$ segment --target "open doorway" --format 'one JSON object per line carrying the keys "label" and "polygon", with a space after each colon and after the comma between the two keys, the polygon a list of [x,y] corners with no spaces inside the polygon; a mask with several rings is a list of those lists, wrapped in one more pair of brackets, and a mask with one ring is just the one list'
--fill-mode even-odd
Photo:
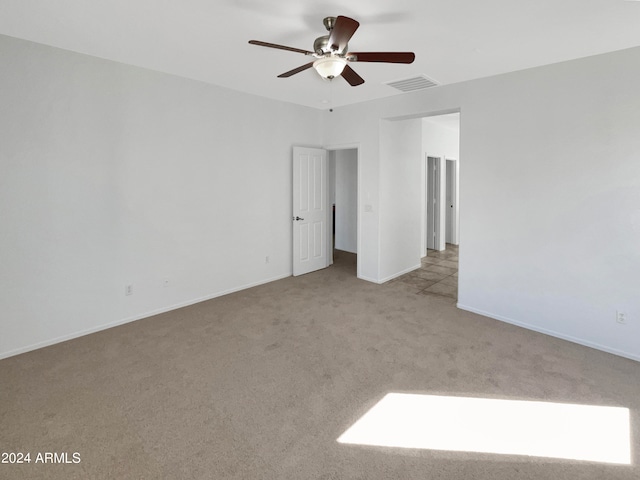
{"label": "open doorway", "polygon": [[329,151],[329,172],[328,179],[331,220],[330,258],[333,265],[337,267],[352,270],[355,276],[357,272],[358,230],[358,152],[357,148],[343,148]]}
{"label": "open doorway", "polygon": [[[459,158],[459,112],[450,116],[450,109],[447,114],[439,113],[455,122],[455,128],[448,128],[439,124],[439,120],[426,114],[408,118],[403,117],[386,119],[380,123],[379,207],[378,226],[380,234],[378,248],[378,275],[381,283],[391,281],[417,294],[449,297],[451,302],[457,303],[458,261],[457,246],[446,243],[445,233],[446,211],[442,209],[446,204],[446,161]],[[435,232],[435,248],[427,249],[428,230]],[[428,198],[435,200],[430,207],[427,202]],[[429,178],[435,188],[428,188]],[[436,172],[428,175],[429,170]]]}
{"label": "open doorway", "polygon": [[460,113],[423,117],[423,151],[424,173],[423,256],[420,269],[411,273],[425,281],[421,293],[449,298],[457,302],[458,284],[458,266],[460,237],[459,228],[459,178],[460,164],[459,159]]}
{"label": "open doorway", "polygon": [[424,117],[422,134],[424,166],[424,203],[423,216],[423,256],[428,256],[429,251],[441,251],[446,250],[447,246],[458,246],[460,242],[459,237],[459,157],[460,113],[455,113]]}

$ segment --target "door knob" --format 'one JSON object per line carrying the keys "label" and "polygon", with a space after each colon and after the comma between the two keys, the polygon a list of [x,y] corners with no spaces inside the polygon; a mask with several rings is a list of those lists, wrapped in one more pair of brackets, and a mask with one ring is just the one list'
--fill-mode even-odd
{"label": "door knob", "polygon": [[293,218],[293,220],[298,221],[304,220],[305,219],[298,216],[297,216]]}

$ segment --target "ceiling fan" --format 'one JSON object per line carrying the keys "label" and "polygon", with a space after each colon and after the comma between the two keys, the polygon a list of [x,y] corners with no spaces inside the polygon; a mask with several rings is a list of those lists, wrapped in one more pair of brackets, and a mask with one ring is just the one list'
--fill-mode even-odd
{"label": "ceiling fan", "polygon": [[348,52],[348,42],[359,27],[359,22],[347,16],[325,17],[323,22],[329,34],[317,38],[314,42],[313,51],[306,50],[270,43],[250,39],[249,44],[295,52],[314,57],[316,60],[284,73],[277,76],[281,78],[286,78],[313,67],[323,78],[330,79],[341,76],[352,86],[362,85],[365,80],[349,66],[347,62],[374,62],[411,64],[414,60],[416,55],[412,52]]}

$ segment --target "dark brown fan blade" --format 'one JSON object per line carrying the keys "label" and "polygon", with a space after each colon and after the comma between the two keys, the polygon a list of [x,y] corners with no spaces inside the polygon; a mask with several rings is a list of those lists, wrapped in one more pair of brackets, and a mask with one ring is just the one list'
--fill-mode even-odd
{"label": "dark brown fan blade", "polygon": [[359,22],[348,17],[338,16],[329,37],[328,45],[331,50],[341,52],[345,49],[349,41],[359,26]]}
{"label": "dark brown fan blade", "polygon": [[289,51],[300,53],[311,56],[312,52],[305,50],[295,48],[271,43],[254,40],[251,40],[247,43],[254,45],[262,46],[266,47],[279,49]]}
{"label": "dark brown fan blade", "polygon": [[278,78],[286,78],[298,73],[299,73],[312,67],[314,62],[311,62],[307,64],[299,67],[295,69],[289,71],[278,75]]}
{"label": "dark brown fan blade", "polygon": [[351,86],[357,86],[362,84],[365,82],[363,78],[358,75],[349,65],[345,65],[344,69],[341,75]]}
{"label": "dark brown fan blade", "polygon": [[411,64],[415,59],[415,54],[412,52],[358,52],[360,53],[353,52],[349,52],[347,56],[350,61],[365,62],[399,63]]}

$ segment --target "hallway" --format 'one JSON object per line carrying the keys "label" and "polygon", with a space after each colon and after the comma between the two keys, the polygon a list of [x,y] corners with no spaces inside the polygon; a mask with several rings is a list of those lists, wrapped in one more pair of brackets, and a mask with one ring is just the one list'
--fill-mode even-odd
{"label": "hallway", "polygon": [[420,268],[392,280],[394,283],[398,282],[406,285],[408,289],[414,290],[414,293],[423,295],[434,296],[450,300],[453,304],[457,303],[458,279],[458,256],[459,246],[450,244],[446,244],[446,249],[442,251],[428,250],[427,256],[422,259]]}

